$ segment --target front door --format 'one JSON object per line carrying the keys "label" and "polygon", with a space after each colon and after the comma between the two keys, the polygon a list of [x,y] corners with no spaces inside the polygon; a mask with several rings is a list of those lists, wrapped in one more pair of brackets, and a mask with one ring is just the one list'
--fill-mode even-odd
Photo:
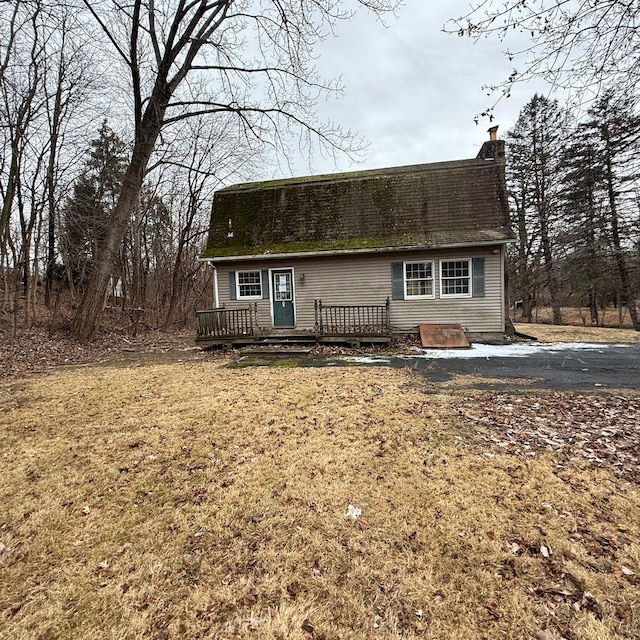
{"label": "front door", "polygon": [[287,328],[291,328],[295,327],[294,309],[293,274],[293,269],[280,269],[271,271],[271,281],[272,287],[271,294],[272,298],[273,318],[274,327]]}

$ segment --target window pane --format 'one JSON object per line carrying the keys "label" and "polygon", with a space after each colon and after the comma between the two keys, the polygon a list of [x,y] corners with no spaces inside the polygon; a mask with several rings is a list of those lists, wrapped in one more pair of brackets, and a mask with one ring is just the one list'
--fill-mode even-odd
{"label": "window pane", "polygon": [[446,295],[460,295],[469,293],[469,279],[452,278],[452,279],[443,280],[443,293]]}
{"label": "window pane", "polygon": [[274,274],[274,281],[275,301],[289,301],[293,299],[292,290],[291,273],[280,273]]}
{"label": "window pane", "polygon": [[450,261],[442,262],[442,278],[469,277],[469,263],[466,261]]}
{"label": "window pane", "polygon": [[424,280],[415,280],[407,283],[407,295],[426,296],[432,294],[432,282]]}
{"label": "window pane", "polygon": [[250,272],[238,272],[238,295],[240,298],[245,297],[262,297],[261,275],[261,271],[252,271]]}
{"label": "window pane", "polygon": [[459,261],[445,261],[441,262],[441,267],[442,295],[470,295],[470,267],[468,259]]}
{"label": "window pane", "polygon": [[405,263],[405,279],[406,293],[407,297],[429,296],[433,296],[433,266],[431,262],[424,263]]}
{"label": "window pane", "polygon": [[260,284],[261,280],[261,275],[259,271],[252,272],[239,272],[238,277],[240,284],[256,284],[254,283]]}

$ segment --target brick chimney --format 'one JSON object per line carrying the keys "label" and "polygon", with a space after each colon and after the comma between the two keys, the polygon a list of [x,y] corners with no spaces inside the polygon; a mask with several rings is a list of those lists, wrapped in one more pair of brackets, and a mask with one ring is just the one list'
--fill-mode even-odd
{"label": "brick chimney", "polygon": [[477,156],[477,159],[492,160],[500,160],[504,161],[505,155],[505,142],[498,139],[497,135],[498,125],[488,128],[489,140],[484,142]]}

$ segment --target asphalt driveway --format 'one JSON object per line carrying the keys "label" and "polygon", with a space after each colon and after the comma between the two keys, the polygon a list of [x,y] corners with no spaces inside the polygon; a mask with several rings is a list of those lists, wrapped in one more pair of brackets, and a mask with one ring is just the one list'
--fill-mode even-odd
{"label": "asphalt driveway", "polygon": [[409,368],[434,383],[452,382],[455,386],[485,390],[526,388],[562,391],[602,391],[627,389],[640,391],[640,344],[574,343],[519,343],[504,345],[473,344],[471,349],[416,349],[415,354],[381,355],[376,354],[348,355],[303,355],[293,353],[289,355],[245,355],[228,366],[236,368],[259,366],[292,367],[370,366],[384,366],[396,368]]}
{"label": "asphalt driveway", "polygon": [[605,344],[595,343],[535,343],[498,346],[476,345],[467,350],[424,350],[413,356],[369,357],[353,359],[362,364],[408,367],[435,382],[445,382],[458,375],[473,376],[468,385],[478,388],[488,388],[503,387],[511,382],[515,386],[559,390],[575,390],[640,389],[640,345]]}

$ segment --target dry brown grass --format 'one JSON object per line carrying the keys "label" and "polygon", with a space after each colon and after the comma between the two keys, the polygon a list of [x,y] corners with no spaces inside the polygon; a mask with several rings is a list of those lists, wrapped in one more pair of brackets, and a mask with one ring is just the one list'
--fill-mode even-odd
{"label": "dry brown grass", "polygon": [[[622,308],[622,319],[618,309],[611,306],[603,310],[599,308],[599,324],[605,327],[616,328],[632,328],[632,323],[628,309],[625,307]],[[591,322],[589,310],[583,307],[562,307],[561,310],[563,322],[570,325],[581,326],[590,326]],[[539,306],[533,309],[533,322],[539,323],[551,324],[553,316],[552,307]],[[520,320],[520,311],[516,309],[516,321]]]}
{"label": "dry brown grass", "polygon": [[[549,454],[516,457],[489,447],[451,406],[469,406],[473,399],[425,393],[420,381],[409,372],[378,368],[289,369],[225,369],[218,363],[85,368],[6,382],[0,387],[0,428],[2,469],[0,531],[0,638],[10,640],[174,638],[339,639],[374,638],[531,638],[539,630],[586,640],[640,637],[640,498],[637,486],[569,460],[561,475]],[[344,516],[350,504],[363,510],[358,520]]]}
{"label": "dry brown grass", "polygon": [[517,331],[534,337],[543,342],[575,342],[630,343],[640,343],[640,333],[630,329],[622,329],[602,327],[564,326],[557,326],[545,324],[525,323],[519,323],[515,325]]}

